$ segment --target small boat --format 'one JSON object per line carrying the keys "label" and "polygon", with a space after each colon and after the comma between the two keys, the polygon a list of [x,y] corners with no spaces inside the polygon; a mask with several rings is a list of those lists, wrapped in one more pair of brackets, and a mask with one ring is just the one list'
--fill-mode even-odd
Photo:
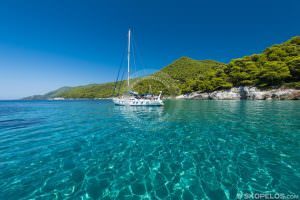
{"label": "small boat", "polygon": [[[116,97],[112,99],[115,105],[122,106],[163,106],[164,104],[161,98],[162,92],[161,90],[158,96],[156,96],[151,94],[145,95],[139,95],[137,92],[133,91],[128,91],[128,94],[120,97]],[[128,40],[127,59],[127,87],[130,88],[130,51],[131,43],[130,45],[131,39],[131,31],[129,28],[128,35]]]}

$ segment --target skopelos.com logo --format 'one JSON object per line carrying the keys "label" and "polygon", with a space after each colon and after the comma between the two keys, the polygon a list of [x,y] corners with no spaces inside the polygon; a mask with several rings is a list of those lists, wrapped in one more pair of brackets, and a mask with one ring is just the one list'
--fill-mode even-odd
{"label": "skopelos.com logo", "polygon": [[294,194],[276,193],[243,193],[241,192],[237,194],[237,199],[244,200],[249,199],[249,200],[253,199],[266,200],[280,200],[287,199],[285,200],[294,199],[299,199],[299,195],[298,194]]}

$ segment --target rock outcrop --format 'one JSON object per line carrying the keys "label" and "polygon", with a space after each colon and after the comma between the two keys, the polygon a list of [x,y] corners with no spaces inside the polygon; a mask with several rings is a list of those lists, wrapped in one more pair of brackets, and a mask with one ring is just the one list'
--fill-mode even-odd
{"label": "rock outcrop", "polygon": [[210,99],[215,100],[238,100],[242,99],[253,100],[273,100],[271,99],[278,100],[300,100],[300,90],[294,89],[284,89],[282,88],[266,90],[261,90],[255,87],[248,87],[244,86],[246,87],[235,87],[227,90],[223,90],[215,91],[210,93],[194,92],[186,95],[182,95],[175,97],[178,99],[195,99],[206,100]]}

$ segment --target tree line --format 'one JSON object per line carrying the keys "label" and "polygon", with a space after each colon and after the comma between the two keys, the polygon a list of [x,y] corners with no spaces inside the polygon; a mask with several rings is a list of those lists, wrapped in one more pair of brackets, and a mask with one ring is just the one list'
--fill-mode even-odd
{"label": "tree line", "polygon": [[[152,75],[148,78],[135,79],[136,83],[131,89],[138,91],[140,93],[152,93],[157,94],[161,91],[168,95],[176,95],[190,93],[196,91],[207,92],[241,86],[254,86],[262,88],[281,87],[300,88],[300,36],[296,36],[281,44],[274,45],[266,49],[261,53],[231,60],[228,64],[210,60],[199,61],[187,57],[183,57],[175,61],[158,72]],[[122,94],[128,89],[124,81],[119,81],[116,89],[114,83],[96,84],[70,88],[59,95],[66,98],[100,98],[109,97],[118,93]],[[114,89],[118,90],[113,93]],[[159,80],[166,79],[162,81]]]}

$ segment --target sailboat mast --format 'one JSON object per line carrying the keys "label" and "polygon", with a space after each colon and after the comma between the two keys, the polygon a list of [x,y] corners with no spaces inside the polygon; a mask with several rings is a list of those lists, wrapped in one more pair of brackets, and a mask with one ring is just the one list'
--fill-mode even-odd
{"label": "sailboat mast", "polygon": [[128,68],[128,73],[127,84],[129,88],[130,82],[130,48],[131,44],[130,46],[131,40],[131,31],[129,28],[128,35],[128,53],[127,58],[128,64],[127,62]]}

